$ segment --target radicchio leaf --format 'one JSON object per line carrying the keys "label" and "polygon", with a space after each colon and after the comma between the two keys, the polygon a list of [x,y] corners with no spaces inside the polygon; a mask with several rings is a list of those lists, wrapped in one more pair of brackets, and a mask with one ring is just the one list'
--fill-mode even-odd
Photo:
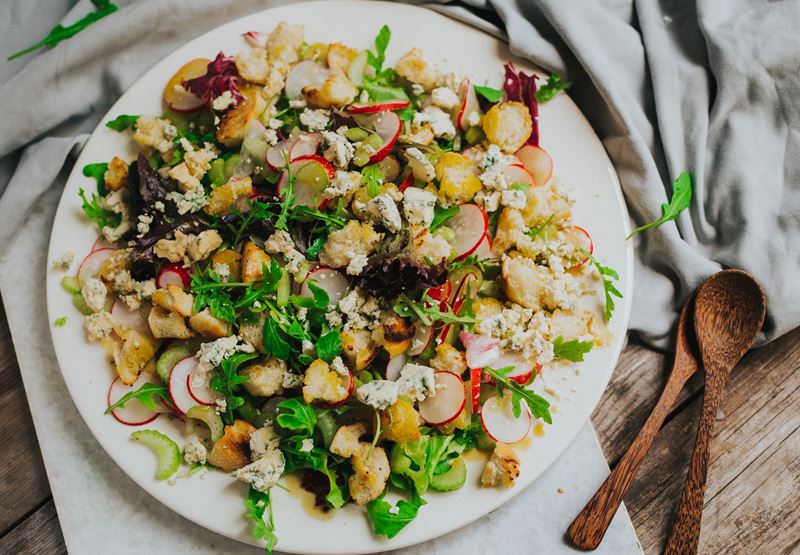
{"label": "radicchio leaf", "polygon": [[504,64],[505,74],[504,89],[508,100],[522,102],[527,106],[532,120],[532,132],[526,143],[536,146],[539,146],[538,109],[538,103],[536,99],[536,95],[537,87],[536,82],[537,78],[534,74],[529,75],[522,71],[517,71],[511,62]]}
{"label": "radicchio leaf", "polygon": [[237,81],[238,75],[233,57],[226,57],[221,51],[215,59],[208,65],[206,74],[196,78],[182,81],[182,85],[196,96],[203,99],[209,108],[216,98],[220,97],[224,92],[229,91],[236,105],[243,100]]}
{"label": "radicchio leaf", "polygon": [[395,257],[395,258],[371,260],[363,271],[354,281],[357,286],[376,297],[387,299],[393,299],[403,293],[409,293],[419,289],[436,287],[445,282],[447,271],[444,262],[433,266],[423,266],[406,257]]}
{"label": "radicchio leaf", "polygon": [[137,238],[130,251],[130,256],[132,265],[131,272],[133,278],[140,281],[155,277],[157,261],[153,248],[160,239],[168,239],[170,235],[174,236],[174,232],[179,231],[187,234],[198,233],[208,228],[208,224],[200,214],[184,214],[170,219],[162,218],[158,223],[154,222],[147,233],[141,238]]}

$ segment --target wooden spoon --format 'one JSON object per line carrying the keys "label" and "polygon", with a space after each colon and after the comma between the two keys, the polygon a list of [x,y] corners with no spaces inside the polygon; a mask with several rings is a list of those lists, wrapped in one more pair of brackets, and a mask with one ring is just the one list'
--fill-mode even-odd
{"label": "wooden spoon", "polygon": [[684,303],[678,322],[674,362],[666,385],[655,407],[633,442],[616,467],[578,515],[569,527],[567,535],[576,546],[585,550],[593,550],[597,548],[604,536],[624,496],[630,487],[647,452],[679,394],[690,377],[699,370],[699,362],[695,355],[695,345],[692,327],[692,310],[693,296]]}
{"label": "wooden spoon", "polygon": [[726,380],[731,371],[753,344],[764,322],[766,310],[766,300],[762,288],[749,274],[738,270],[725,270],[710,277],[697,291],[694,313],[694,326],[705,373],[705,387],[702,411],[694,449],[672,531],[667,544],[666,555],[687,555],[697,553],[708,466],[710,441],[712,437],[718,408]]}

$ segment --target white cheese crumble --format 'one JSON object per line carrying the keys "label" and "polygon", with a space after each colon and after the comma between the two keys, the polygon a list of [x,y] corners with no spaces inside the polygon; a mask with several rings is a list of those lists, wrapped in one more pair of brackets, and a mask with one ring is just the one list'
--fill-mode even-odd
{"label": "white cheese crumble", "polygon": [[355,149],[353,145],[343,135],[329,131],[322,131],[322,135],[327,144],[327,148],[323,152],[323,156],[337,167],[341,169],[347,168],[354,155]]}
{"label": "white cheese crumble", "polygon": [[435,176],[435,169],[433,165],[423,153],[416,147],[405,149],[404,154],[409,162],[415,177],[416,178],[427,182],[433,180]]}
{"label": "white cheese crumble", "polygon": [[213,100],[211,106],[213,110],[218,111],[224,111],[231,107],[231,106],[235,104],[235,99],[233,96],[231,91],[224,91],[222,94]]}
{"label": "white cheese crumble", "polygon": [[322,199],[333,199],[339,197],[347,198],[360,186],[362,178],[360,172],[350,172],[337,170],[333,179],[328,187],[323,192]]}
{"label": "white cheese crumble", "polygon": [[311,438],[306,438],[302,440],[299,451],[303,452],[311,452],[314,446],[313,441]]}
{"label": "white cheese crumble", "polygon": [[58,270],[65,271],[69,270],[74,260],[75,254],[71,251],[66,251],[62,256],[55,260],[52,264],[53,268]]}
{"label": "white cheese crumble", "polygon": [[363,254],[355,254],[351,259],[346,269],[346,273],[349,275],[360,275],[368,263],[369,260],[367,256]]}
{"label": "white cheese crumble", "polygon": [[90,308],[95,312],[99,312],[103,311],[105,304],[107,292],[107,287],[99,278],[91,277],[86,280],[81,290],[81,295],[89,308]]}
{"label": "white cheese crumble", "polygon": [[383,193],[370,200],[367,204],[367,209],[376,222],[380,223],[388,230],[392,232],[398,232],[402,227],[402,222],[400,214],[395,202],[387,193]]}
{"label": "white cheese crumble", "polygon": [[150,224],[154,221],[152,216],[147,214],[142,214],[138,216],[138,220],[137,227],[138,237],[142,237],[149,232],[150,228]]}
{"label": "white cheese crumble", "polygon": [[93,341],[105,338],[109,336],[113,330],[114,322],[109,312],[105,311],[100,311],[87,316],[84,321],[84,327],[87,333],[89,340]]}
{"label": "white cheese crumble", "polygon": [[303,254],[298,251],[289,233],[283,230],[277,230],[268,238],[264,245],[265,252],[272,254],[282,254],[285,258],[287,263],[286,268],[292,275],[297,276],[297,274],[306,272],[305,265],[306,260]]}
{"label": "white cheese crumble", "polygon": [[305,108],[299,117],[300,123],[306,127],[310,131],[321,131],[325,129],[329,123],[330,119],[329,120],[330,111],[318,109],[317,110]]}
{"label": "white cheese crumble", "polygon": [[307,104],[305,100],[303,99],[294,99],[289,101],[289,107],[295,109],[300,109],[305,108]]}
{"label": "white cheese crumble", "polygon": [[397,383],[389,380],[374,380],[359,387],[356,391],[356,398],[361,402],[378,410],[384,410],[395,403],[398,399],[399,387]]}
{"label": "white cheese crumble", "polygon": [[430,226],[434,216],[434,210],[436,202],[436,196],[427,190],[411,187],[405,190],[403,201],[403,211],[406,218],[411,225],[421,225],[425,227]]}
{"label": "white cheese crumble", "polygon": [[202,464],[206,463],[207,453],[207,448],[198,438],[192,437],[183,448],[183,455],[184,461],[188,464],[198,463]]}
{"label": "white cheese crumble", "polygon": [[179,214],[193,213],[202,210],[208,204],[208,200],[202,187],[195,189],[191,189],[184,193],[173,191],[166,194],[166,200],[171,201],[176,205]]}
{"label": "white cheese crumble", "polygon": [[433,368],[427,366],[407,363],[403,368],[397,381],[400,395],[419,401],[423,400],[427,397],[434,396],[436,392],[435,385],[435,378]]}
{"label": "white cheese crumble", "polygon": [[191,375],[191,384],[195,387],[207,387],[212,374],[215,368],[224,360],[236,352],[242,352],[251,353],[255,351],[254,347],[248,343],[242,343],[242,338],[236,335],[220,338],[214,341],[201,344],[198,353],[198,363]]}
{"label": "white cheese crumble", "polygon": [[436,87],[431,93],[431,100],[434,105],[449,111],[451,110],[460,104],[460,100],[457,94],[452,90],[446,87]]}

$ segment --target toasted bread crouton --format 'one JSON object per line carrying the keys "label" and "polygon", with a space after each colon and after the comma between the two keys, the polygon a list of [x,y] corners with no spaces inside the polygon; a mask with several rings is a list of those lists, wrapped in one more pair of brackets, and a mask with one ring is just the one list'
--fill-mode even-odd
{"label": "toasted bread crouton", "polygon": [[421,436],[419,428],[421,420],[419,415],[410,401],[400,397],[393,405],[381,412],[381,429],[382,427],[381,439],[400,443],[417,440]]}
{"label": "toasted bread crouton", "polygon": [[283,73],[287,73],[290,66],[299,60],[299,52],[304,40],[304,29],[302,25],[294,25],[281,21],[270,34],[267,41],[267,45],[268,59],[273,66],[280,68]]}
{"label": "toasted bread crouton", "polygon": [[232,325],[213,316],[207,307],[200,312],[189,317],[189,323],[190,327],[199,333],[204,337],[217,339],[230,336]]}
{"label": "toasted bread crouton", "polygon": [[269,66],[266,48],[256,47],[239,52],[235,57],[235,63],[237,71],[242,78],[253,83],[262,84],[266,84],[269,76]]}
{"label": "toasted bread crouton", "polygon": [[491,297],[479,297],[473,304],[473,310],[475,313],[475,318],[480,322],[493,316],[501,314],[503,309],[503,306],[502,302],[495,298]]}
{"label": "toasted bread crouton", "polygon": [[400,141],[425,146],[430,145],[434,140],[435,136],[432,127],[426,123],[415,127],[414,127],[400,137]]}
{"label": "toasted bread crouton", "polygon": [[333,268],[342,268],[349,265],[352,259],[360,255],[367,256],[373,252],[384,235],[376,232],[371,224],[350,220],[345,227],[330,234],[320,254],[320,260],[323,264]]}
{"label": "toasted bread crouton", "polygon": [[439,73],[436,67],[427,63],[423,57],[423,52],[417,48],[413,48],[399,59],[395,67],[396,73],[411,82],[423,86],[426,91],[430,91],[436,87],[439,77]]}
{"label": "toasted bread crouton", "polygon": [[462,154],[454,152],[447,152],[438,159],[435,165],[436,176],[439,182],[439,192],[451,201],[458,203],[469,202],[483,186],[479,178],[476,174],[474,162]]}
{"label": "toasted bread crouton", "polygon": [[521,212],[525,223],[528,227],[535,226],[540,226],[547,222],[557,225],[570,219],[572,202],[569,198],[558,186],[557,182],[552,181],[542,186],[529,188],[526,193],[527,201],[526,207]]}
{"label": "toasted bread crouton", "polygon": [[222,216],[230,212],[233,207],[244,208],[244,201],[252,196],[254,191],[251,178],[248,176],[243,178],[233,177],[224,184],[218,187],[211,192],[208,204],[206,205],[205,210],[209,215]]}
{"label": "toasted bread crouton", "polygon": [[265,311],[257,313],[255,321],[244,323],[240,325],[238,332],[239,336],[246,342],[253,346],[257,351],[262,353],[265,352],[263,336],[263,330],[267,315]]}
{"label": "toasted bread crouton", "polygon": [[532,260],[521,256],[505,258],[502,265],[502,274],[505,287],[505,293],[509,300],[523,306],[537,311],[543,309],[543,300],[547,293],[547,282],[549,278],[546,268],[539,266]]}
{"label": "toasted bread crouton", "polygon": [[128,182],[128,165],[125,161],[118,157],[114,156],[104,174],[104,182],[105,186],[108,191],[117,191],[127,186]]}
{"label": "toasted bread crouton", "polygon": [[146,365],[154,358],[156,349],[151,339],[130,328],[115,328],[115,331],[122,341],[115,343],[113,351],[113,358],[117,373],[123,383],[127,385],[132,385]]}
{"label": "toasted bread crouton", "polygon": [[251,435],[256,431],[255,427],[247,421],[236,419],[233,425],[225,426],[223,437],[217,440],[207,458],[208,463],[229,472],[236,470],[250,463],[250,450],[249,443]]}
{"label": "toasted bread crouton", "polygon": [[382,345],[391,358],[404,352],[410,347],[415,329],[409,320],[402,318],[396,314],[392,313],[385,313],[381,319],[382,324],[380,330]]}
{"label": "toasted bread crouton", "polygon": [[169,284],[163,289],[157,289],[152,295],[151,300],[153,304],[177,313],[183,317],[187,317],[191,315],[194,301],[193,295],[184,291],[180,286],[173,284]]}
{"label": "toasted bread crouton", "polygon": [[445,371],[449,371],[460,374],[467,369],[467,365],[465,355],[455,347],[445,342],[436,347],[436,355],[430,362],[430,366],[436,370]]}
{"label": "toasted bread crouton", "polygon": [[431,233],[429,228],[424,226],[412,226],[413,236],[411,246],[411,255],[413,260],[419,263],[427,266],[429,262],[433,264],[438,264],[449,257],[453,251],[452,247],[445,237],[441,235]]}
{"label": "toasted bread crouton", "polygon": [[160,239],[154,247],[154,251],[157,256],[176,263],[181,263],[187,267],[193,263],[208,258],[222,243],[222,239],[218,231],[212,229],[204,231],[197,235],[184,233],[180,230],[176,231],[174,239]]}
{"label": "toasted bread crouton", "polygon": [[521,102],[509,101],[496,104],[484,115],[482,122],[485,134],[491,143],[495,144],[508,153],[514,153],[525,145],[532,132],[532,120],[527,106]]}
{"label": "toasted bread crouton", "polygon": [[212,229],[203,231],[197,235],[194,241],[189,242],[186,253],[192,262],[196,262],[204,260],[210,256],[215,250],[221,246],[222,242],[222,238],[217,230]]}
{"label": "toasted bread crouton", "polygon": [[302,394],[306,403],[311,403],[317,401],[327,403],[338,403],[346,399],[350,392],[342,377],[323,360],[317,359],[307,368],[303,381]]}
{"label": "toasted bread crouton", "polygon": [[502,209],[498,222],[492,248],[493,252],[499,254],[503,254],[513,248],[524,234],[527,228],[519,210],[507,207]]}
{"label": "toasted bread crouton", "polygon": [[240,278],[240,265],[241,255],[235,250],[227,248],[217,252],[212,257],[212,269],[217,267],[219,265],[225,265],[228,269],[228,273],[231,281],[238,281]]}
{"label": "toasted bread crouton", "polygon": [[169,152],[173,147],[173,140],[177,135],[177,130],[173,124],[168,120],[151,116],[142,115],[136,121],[133,139],[135,142],[144,147],[155,149],[163,155]]}
{"label": "toasted bread crouton", "polygon": [[217,127],[216,135],[217,141],[227,146],[233,148],[240,145],[244,137],[246,127],[249,122],[257,117],[263,111],[266,106],[266,102],[255,87],[246,86],[241,88],[243,99],[234,107],[224,112]]}
{"label": "toasted bread crouton", "polygon": [[160,306],[153,306],[148,316],[148,324],[152,333],[155,338],[164,338],[187,339],[195,335],[193,331],[187,327],[183,316]]}
{"label": "toasted bread crouton", "polygon": [[328,67],[331,69],[346,72],[351,62],[357,55],[358,51],[341,43],[333,43],[328,46],[326,59]]}
{"label": "toasted bread crouton", "polygon": [[498,443],[485,467],[481,477],[481,485],[485,487],[495,487],[501,485],[508,488],[513,486],[520,473],[519,468],[521,463],[517,454],[511,446],[507,444]]}
{"label": "toasted bread crouton", "polygon": [[318,88],[310,85],[303,88],[302,93],[309,106],[317,108],[342,107],[352,102],[358,93],[357,87],[352,83],[344,72],[340,71],[333,71],[323,83]]}
{"label": "toasted bread crouton", "polygon": [[368,429],[364,422],[355,422],[357,423],[343,425],[338,428],[330,445],[329,449],[331,453],[343,457],[348,458],[359,452],[361,443],[360,438],[366,434]]}
{"label": "toasted bread crouton", "polygon": [[372,333],[367,330],[359,329],[349,329],[341,332],[341,345],[343,353],[351,363],[356,371],[361,371],[369,365],[378,353],[379,347],[373,338]]}
{"label": "toasted bread crouton", "polygon": [[270,266],[270,256],[266,252],[251,241],[247,241],[243,246],[242,250],[241,267],[241,280],[246,283],[257,281],[263,278],[263,265]]}
{"label": "toasted bread crouton", "polygon": [[360,451],[351,457],[351,463],[355,472],[348,480],[348,485],[351,496],[357,505],[364,505],[379,497],[384,490],[390,474],[390,467],[387,455],[384,449],[377,446],[373,448],[367,443],[362,443]]}
{"label": "toasted bread crouton", "polygon": [[267,397],[284,392],[282,386],[283,381],[283,377],[287,370],[287,366],[286,362],[274,357],[270,357],[265,360],[253,363],[247,366],[239,372],[242,376],[247,376],[248,380],[244,384],[245,389],[252,395],[257,396]]}

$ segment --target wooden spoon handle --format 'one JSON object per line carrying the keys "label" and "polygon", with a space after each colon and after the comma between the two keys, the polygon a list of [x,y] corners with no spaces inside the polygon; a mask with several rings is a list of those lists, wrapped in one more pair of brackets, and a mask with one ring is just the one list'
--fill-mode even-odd
{"label": "wooden spoon handle", "polygon": [[[701,521],[706,484],[710,444],[714,429],[717,411],[725,381],[715,383],[706,383],[701,417],[698,428],[696,440],[683,490],[665,553],[667,555],[689,555],[696,554],[698,549]],[[710,374],[707,368],[706,377]]]}
{"label": "wooden spoon handle", "polygon": [[624,496],[630,487],[644,458],[670,410],[691,373],[674,369],[655,407],[633,442],[616,467],[568,528],[567,535],[577,547],[586,550],[595,550],[602,540]]}

